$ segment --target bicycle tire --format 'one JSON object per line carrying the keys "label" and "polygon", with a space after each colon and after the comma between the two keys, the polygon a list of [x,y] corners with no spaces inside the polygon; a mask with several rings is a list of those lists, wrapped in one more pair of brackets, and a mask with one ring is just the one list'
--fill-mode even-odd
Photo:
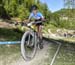
{"label": "bicycle tire", "polygon": [[[22,57],[23,57],[25,61],[29,61],[33,59],[35,56],[37,49],[37,37],[35,33],[36,32],[31,31],[27,31],[23,34],[21,42],[21,51]],[[33,56],[31,57],[27,57],[26,54],[26,49],[24,47],[25,42],[26,43],[25,39],[26,41],[26,37],[29,33],[30,34],[33,36],[34,40],[34,47]]]}

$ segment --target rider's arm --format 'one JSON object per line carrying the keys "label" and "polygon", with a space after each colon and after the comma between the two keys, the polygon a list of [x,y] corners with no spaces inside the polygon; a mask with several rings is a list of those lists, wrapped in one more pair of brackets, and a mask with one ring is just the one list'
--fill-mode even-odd
{"label": "rider's arm", "polygon": [[33,13],[31,13],[28,19],[29,22],[33,16]]}

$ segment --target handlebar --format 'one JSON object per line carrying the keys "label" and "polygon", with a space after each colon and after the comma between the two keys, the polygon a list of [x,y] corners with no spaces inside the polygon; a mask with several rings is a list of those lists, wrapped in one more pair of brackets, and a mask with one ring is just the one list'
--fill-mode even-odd
{"label": "handlebar", "polygon": [[28,26],[35,25],[39,23],[42,23],[42,21],[36,21],[38,22],[33,21],[31,22],[26,23],[22,22],[21,25],[24,26]]}
{"label": "handlebar", "polygon": [[35,25],[39,23],[45,22],[47,20],[42,20],[44,21],[38,21],[34,22],[36,21],[26,22],[27,21],[17,22],[16,21],[12,23],[15,25],[17,25],[21,24],[23,26],[28,26]]}
{"label": "handlebar", "polygon": [[15,22],[14,24],[16,25],[21,24],[23,26],[27,26],[25,25],[30,24],[34,25],[40,23],[42,23],[42,21],[38,21],[36,22],[34,21],[30,22],[26,22],[22,21],[24,22]]}

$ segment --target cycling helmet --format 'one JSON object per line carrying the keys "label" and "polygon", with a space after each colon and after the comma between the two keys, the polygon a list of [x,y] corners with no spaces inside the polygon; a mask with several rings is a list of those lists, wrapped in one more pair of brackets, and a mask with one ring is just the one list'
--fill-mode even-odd
{"label": "cycling helmet", "polygon": [[31,8],[31,12],[33,10],[37,10],[39,8],[35,5],[32,5]]}

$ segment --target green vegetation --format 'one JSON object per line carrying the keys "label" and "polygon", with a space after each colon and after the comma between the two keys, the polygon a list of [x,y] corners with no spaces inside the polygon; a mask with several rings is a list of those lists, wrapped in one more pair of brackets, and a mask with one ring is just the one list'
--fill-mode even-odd
{"label": "green vegetation", "polygon": [[[20,55],[21,57],[20,52],[20,44],[16,44],[14,45],[0,45],[0,59],[1,61],[0,62],[2,65],[10,65],[8,64],[12,63],[13,59],[15,62],[18,58],[19,60]],[[17,40],[21,40],[22,34],[24,34],[20,31],[18,31],[14,29],[12,30],[13,29],[0,28],[0,41],[11,41],[9,40],[13,41]],[[3,63],[1,63],[1,62],[2,62]]]}
{"label": "green vegetation", "polygon": [[75,63],[75,58],[74,60],[75,56],[75,51],[74,53],[75,48],[75,44],[70,43],[72,44],[68,44],[69,42],[68,43],[64,44],[66,43],[63,44],[57,57],[56,58],[55,63],[54,61],[54,65],[74,65]]}
{"label": "green vegetation", "polygon": [[46,24],[45,22],[45,26],[44,30],[47,31],[49,30],[47,29],[58,29],[59,28],[64,29],[65,28],[66,29],[75,30],[75,9],[62,9],[60,10],[50,14],[50,19]]}
{"label": "green vegetation", "polygon": [[0,45],[0,61],[1,65],[10,65],[13,61],[17,61],[21,56],[20,51],[20,45],[16,44],[17,45],[8,45],[10,46],[6,45]]}
{"label": "green vegetation", "polygon": [[1,9],[0,12],[0,18],[8,19],[15,18],[21,18],[19,19],[23,20],[27,19],[30,13],[30,9],[31,5],[35,4],[34,3],[39,7],[39,11],[43,12],[42,13],[48,21],[47,20],[47,25],[50,26],[50,25],[54,27],[57,27],[71,29],[75,29],[75,9],[62,9],[53,13],[49,10],[47,4],[45,3],[41,3],[40,0],[30,0],[32,1],[26,0],[1,0],[0,5],[1,5],[0,8]]}
{"label": "green vegetation", "polygon": [[[40,0],[37,0],[37,1],[36,0],[31,0],[30,2],[29,0],[1,0],[1,3],[0,4],[1,6],[0,6],[0,9],[2,9],[2,10],[0,10],[0,16],[2,18],[6,17],[4,16],[5,12],[8,13],[6,15],[9,15],[11,19],[11,17],[19,17],[22,20],[26,19],[29,15],[31,5],[34,5],[34,2],[39,7],[39,10],[43,13],[43,15],[45,15],[46,17],[48,17],[50,13],[50,11],[48,9],[47,5],[45,3],[41,3]],[[6,11],[4,12],[4,11]],[[3,14],[4,13],[4,14]]]}
{"label": "green vegetation", "polygon": [[0,28],[0,41],[2,37],[2,41],[3,39],[6,40],[13,40],[11,41],[16,40],[21,40],[22,34],[23,33],[14,29],[13,30],[11,29]]}
{"label": "green vegetation", "polygon": [[[46,65],[50,65],[50,61],[51,62],[54,55],[57,49],[58,45],[58,44],[55,43],[57,42],[62,43],[61,47],[58,54],[57,55],[55,60],[53,64],[54,65],[74,65],[75,63],[75,58],[74,60],[75,56],[75,51],[74,53],[75,49],[75,44],[74,43],[62,40],[58,40],[50,39],[49,40],[52,44],[50,44],[49,49],[49,58],[47,60],[48,64],[44,64]],[[55,44],[53,44],[53,43],[54,43]]]}
{"label": "green vegetation", "polygon": [[[62,9],[60,10],[55,12],[51,14],[50,22],[47,24],[50,25],[53,27],[61,28],[72,29],[74,30],[75,28],[75,9]],[[50,28],[51,28],[51,27],[50,26]]]}

